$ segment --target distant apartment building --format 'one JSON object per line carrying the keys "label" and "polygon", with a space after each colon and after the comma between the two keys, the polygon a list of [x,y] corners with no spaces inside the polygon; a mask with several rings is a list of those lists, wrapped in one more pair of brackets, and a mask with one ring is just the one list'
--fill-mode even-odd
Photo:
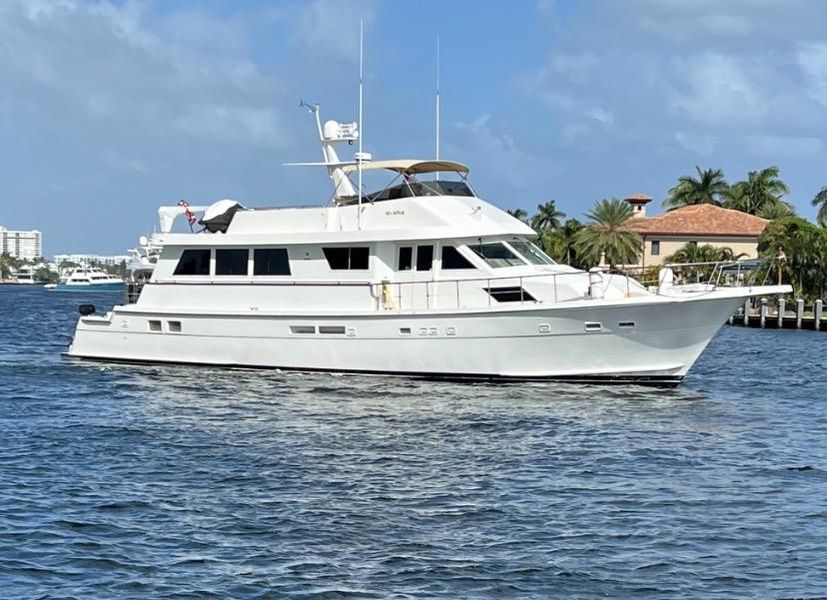
{"label": "distant apartment building", "polygon": [[39,230],[23,231],[16,231],[8,230],[4,227],[0,225],[0,254],[7,254],[12,257],[25,260],[33,260],[42,256],[42,234]]}
{"label": "distant apartment building", "polygon": [[61,254],[53,256],[53,261],[57,266],[64,262],[69,262],[79,264],[89,264],[93,263],[101,265],[116,266],[126,261],[127,263],[131,257],[127,255],[105,255],[83,254]]}

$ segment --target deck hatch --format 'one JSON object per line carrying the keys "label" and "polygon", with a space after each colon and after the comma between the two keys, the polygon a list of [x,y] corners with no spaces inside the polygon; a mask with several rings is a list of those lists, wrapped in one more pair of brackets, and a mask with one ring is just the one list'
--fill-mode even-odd
{"label": "deck hatch", "polygon": [[535,298],[523,288],[519,286],[505,286],[507,287],[487,288],[482,288],[498,302],[524,302],[522,301],[536,302]]}

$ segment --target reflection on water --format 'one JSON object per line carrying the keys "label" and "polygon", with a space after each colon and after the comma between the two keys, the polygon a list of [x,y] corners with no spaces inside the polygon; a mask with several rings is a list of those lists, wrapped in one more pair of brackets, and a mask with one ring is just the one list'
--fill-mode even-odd
{"label": "reflection on water", "polygon": [[0,289],[0,560],[5,596],[146,597],[167,596],[369,598],[404,597],[613,597],[784,597],[824,595],[827,468],[823,400],[827,378],[819,333],[725,329],[681,388],[668,390],[629,386],[453,384],[402,379],[179,367],[118,366],[61,361],[80,301],[42,291]]}

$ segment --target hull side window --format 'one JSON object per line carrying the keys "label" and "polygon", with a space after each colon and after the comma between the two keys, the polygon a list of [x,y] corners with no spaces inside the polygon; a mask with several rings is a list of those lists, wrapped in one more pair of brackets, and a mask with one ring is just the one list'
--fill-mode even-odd
{"label": "hull side window", "polygon": [[248,265],[249,251],[246,249],[216,249],[216,260],[215,275],[247,275],[248,271]]}
{"label": "hull side window", "polygon": [[209,275],[210,271],[210,255],[211,251],[208,249],[188,249],[183,252],[173,275]]}
{"label": "hull side window", "polygon": [[288,252],[285,248],[268,248],[264,249],[254,249],[254,275],[258,276],[275,275],[291,275]]}

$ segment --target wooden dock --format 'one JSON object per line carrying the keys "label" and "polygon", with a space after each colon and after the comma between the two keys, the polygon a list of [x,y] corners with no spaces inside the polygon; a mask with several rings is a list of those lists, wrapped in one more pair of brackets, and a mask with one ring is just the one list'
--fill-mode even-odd
{"label": "wooden dock", "polygon": [[823,300],[817,300],[812,306],[806,307],[803,299],[798,299],[792,307],[792,311],[787,309],[785,298],[779,298],[774,307],[765,301],[753,304],[751,300],[747,300],[742,308],[728,320],[731,325],[758,328],[811,330],[820,331],[827,331],[827,326],[823,313]]}

